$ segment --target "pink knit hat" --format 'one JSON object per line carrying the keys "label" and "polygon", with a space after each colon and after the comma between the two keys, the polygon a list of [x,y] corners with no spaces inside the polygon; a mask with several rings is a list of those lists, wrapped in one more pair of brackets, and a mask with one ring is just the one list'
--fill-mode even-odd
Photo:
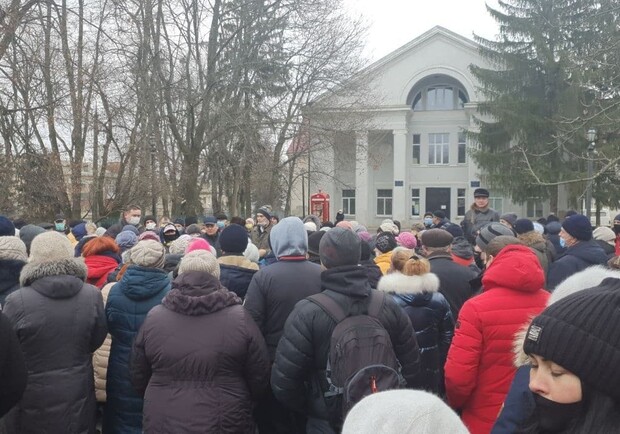
{"label": "pink knit hat", "polygon": [[411,233],[409,232],[401,232],[396,238],[396,240],[400,246],[410,249],[415,249],[417,245],[417,240],[415,236]]}
{"label": "pink knit hat", "polygon": [[215,257],[216,253],[216,252],[214,248],[203,238],[196,238],[189,244],[185,251],[185,255],[193,251],[200,250],[205,250],[211,252]]}

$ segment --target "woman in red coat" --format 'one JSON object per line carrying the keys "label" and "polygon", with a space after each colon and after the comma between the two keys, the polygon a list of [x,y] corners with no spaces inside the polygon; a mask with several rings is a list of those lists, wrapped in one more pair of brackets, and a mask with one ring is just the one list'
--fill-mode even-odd
{"label": "woman in red coat", "polygon": [[84,245],[82,249],[82,255],[88,270],[87,282],[101,289],[107,282],[108,275],[118,267],[119,263],[121,263],[120,248],[112,238],[105,236],[95,238]]}
{"label": "woman in red coat", "polygon": [[513,364],[512,345],[515,333],[529,320],[544,309],[549,295],[543,288],[545,281],[544,274],[536,255],[513,237],[501,236],[492,240],[486,248],[487,266],[482,282],[484,288],[483,293],[467,301],[459,313],[454,336],[445,367],[446,391],[449,403],[454,408],[461,411],[463,421],[472,434],[489,434],[498,415],[516,370]]}

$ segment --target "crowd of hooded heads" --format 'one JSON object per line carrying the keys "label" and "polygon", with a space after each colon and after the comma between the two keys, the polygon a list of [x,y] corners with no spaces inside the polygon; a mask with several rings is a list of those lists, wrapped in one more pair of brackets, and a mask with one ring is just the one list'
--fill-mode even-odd
{"label": "crowd of hooded heads", "polygon": [[[222,213],[200,218],[173,219],[144,215],[138,206],[127,206],[118,222],[106,228],[84,221],[70,221],[58,214],[53,224],[32,224],[0,217],[0,433],[388,433],[620,433],[620,214],[611,227],[592,227],[588,218],[573,212],[534,221],[510,213],[501,215],[488,207],[488,191],[477,189],[474,203],[460,224],[452,222],[442,210],[428,213],[407,229],[389,218],[372,230],[338,211],[334,223],[315,216],[278,218],[269,206],[260,207],[251,218],[229,217]],[[374,293],[386,294],[378,318],[388,332],[406,384],[400,389],[369,394],[338,420],[330,411],[324,382],[330,336],[337,322],[307,298],[321,292],[333,298],[349,315],[361,313]]]}

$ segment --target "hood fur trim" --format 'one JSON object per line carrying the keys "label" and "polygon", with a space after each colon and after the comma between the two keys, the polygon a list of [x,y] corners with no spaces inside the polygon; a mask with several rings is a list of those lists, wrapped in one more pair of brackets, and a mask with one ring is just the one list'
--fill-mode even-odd
{"label": "hood fur trim", "polygon": [[[559,284],[549,298],[546,306],[548,306],[566,297],[582,290],[598,286],[605,278],[613,278],[620,279],[620,271],[609,269],[601,265],[595,265],[572,275]],[[517,368],[526,364],[530,363],[529,356],[523,352],[523,345],[527,331],[531,322],[534,317],[532,317],[524,326],[520,331],[515,334],[515,338],[513,343],[514,363]]]}
{"label": "hood fur trim", "polygon": [[535,231],[532,231],[520,234],[516,237],[523,242],[526,246],[531,247],[538,244],[543,244],[543,245],[547,242],[542,235]]}
{"label": "hood fur trim", "polygon": [[433,292],[437,292],[440,284],[438,277],[432,273],[427,273],[423,275],[409,276],[403,274],[399,272],[395,272],[382,276],[378,283],[377,289],[381,291],[398,294],[417,294]]}
{"label": "hood fur trim", "polygon": [[70,258],[56,261],[27,263],[23,268],[20,275],[20,282],[21,286],[29,286],[33,282],[42,278],[51,276],[70,275],[78,278],[83,281],[86,281],[87,273],[87,268],[82,258]]}

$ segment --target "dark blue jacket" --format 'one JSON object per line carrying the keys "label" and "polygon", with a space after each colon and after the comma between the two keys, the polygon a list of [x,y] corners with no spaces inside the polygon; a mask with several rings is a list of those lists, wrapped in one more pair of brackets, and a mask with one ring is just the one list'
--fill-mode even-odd
{"label": "dark blue jacket", "polygon": [[528,420],[535,406],[533,395],[529,388],[530,372],[530,365],[525,365],[518,368],[499,416],[490,434],[511,434],[515,433],[524,421]]}
{"label": "dark blue jacket", "polygon": [[404,311],[410,319],[415,332],[421,355],[421,388],[437,395],[444,395],[444,380],[443,369],[454,332],[454,321],[449,304],[443,295],[438,292],[439,286],[439,280],[436,275],[429,273],[419,276],[408,276],[397,272],[385,275],[379,281],[377,289],[392,294],[395,301]]}
{"label": "dark blue jacket", "polygon": [[254,275],[258,270],[258,265],[249,261],[242,256],[226,255],[218,258],[218,262],[220,265],[220,281],[223,286],[234,293],[243,300],[246,294],[251,281]]}
{"label": "dark blue jacket", "polygon": [[0,260],[0,310],[6,298],[10,294],[20,288],[19,279],[21,271],[26,262],[12,259],[5,260]]}
{"label": "dark blue jacket", "polygon": [[121,280],[110,289],[105,309],[109,332],[112,337],[112,342],[108,364],[106,389],[107,399],[103,430],[107,434],[140,434],[142,430],[142,414],[143,400],[133,387],[130,380],[129,359],[134,339],[137,334],[149,311],[154,307],[160,304],[163,298],[170,291],[170,280],[165,270],[131,265],[127,269]]}
{"label": "dark blue jacket", "polygon": [[550,265],[547,278],[547,288],[552,290],[561,282],[568,277],[590,266],[600,264],[605,264],[608,259],[604,251],[593,239],[589,241],[581,241],[567,249],[565,253],[557,259]]}

